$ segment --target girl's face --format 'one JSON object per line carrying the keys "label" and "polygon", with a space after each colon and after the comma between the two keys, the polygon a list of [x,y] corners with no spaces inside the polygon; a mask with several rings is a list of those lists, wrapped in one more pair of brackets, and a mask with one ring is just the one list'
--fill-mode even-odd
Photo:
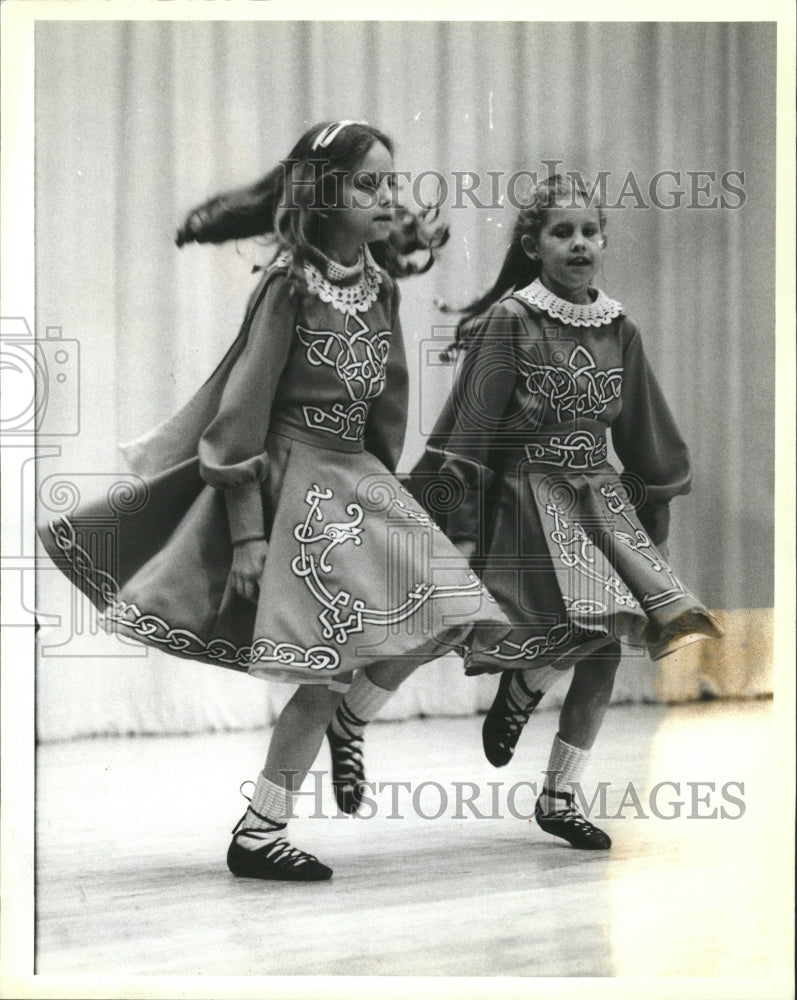
{"label": "girl's face", "polygon": [[357,251],[362,244],[387,239],[393,222],[394,204],[393,190],[395,182],[393,160],[387,149],[380,142],[375,142],[356,169],[345,178],[341,186],[341,203],[329,213],[328,237],[329,249],[336,250],[346,256]]}
{"label": "girl's face", "polygon": [[603,250],[603,240],[598,209],[580,204],[556,206],[547,210],[545,221],[540,230],[536,240],[528,234],[522,238],[522,246],[528,256],[540,262],[541,268],[540,279],[545,286],[561,298],[576,303],[586,303],[590,301],[589,290],[593,277],[601,262]]}

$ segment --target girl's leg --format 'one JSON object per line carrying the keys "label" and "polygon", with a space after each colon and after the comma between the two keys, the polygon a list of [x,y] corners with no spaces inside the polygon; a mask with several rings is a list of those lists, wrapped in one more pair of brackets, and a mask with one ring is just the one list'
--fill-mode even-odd
{"label": "girl's leg", "polygon": [[330,748],[332,768],[332,781],[338,807],[344,813],[355,814],[361,804],[365,774],[363,755],[363,741],[365,725],[372,721],[404,680],[421,665],[417,662],[398,661],[394,663],[376,663],[358,672],[349,691],[334,713],[326,733]]}
{"label": "girl's leg", "polygon": [[330,719],[343,696],[341,685],[337,683],[334,690],[323,686],[303,685],[299,687],[283,710],[275,726],[264,768],[258,777],[249,807],[233,832],[233,839],[228,852],[228,865],[234,874],[245,877],[305,881],[325,880],[332,875],[332,870],[319,862],[314,856],[291,847],[284,835],[292,810],[293,799],[316,757]]}
{"label": "girl's leg", "polygon": [[589,758],[590,752],[601,726],[611,697],[616,671],[620,661],[620,643],[612,643],[597,654],[576,663],[571,684],[560,713],[559,730],[553,743],[544,785],[535,809],[537,822],[543,830],[568,840],[573,846],[585,849],[608,849],[611,845],[611,839],[586,819],[576,804],[573,789],[579,783]]}
{"label": "girl's leg", "polygon": [[337,709],[327,731],[332,763],[332,777],[337,803],[341,811],[350,814],[356,813],[361,802],[365,775],[363,756],[364,727],[372,721],[402,683],[420,666],[444,652],[441,642],[452,645],[463,642],[473,626],[468,625],[451,630],[444,638],[431,640],[427,650],[419,650],[411,658],[376,662],[358,672],[343,701]]}
{"label": "girl's leg", "polygon": [[620,647],[618,643],[611,643],[594,656],[576,663],[571,683],[560,712],[559,725],[559,735],[566,742],[584,751],[591,750],[600,729],[610,701],[616,673],[620,660]]}
{"label": "girl's leg", "polygon": [[496,767],[504,766],[511,760],[520,735],[534,710],[547,692],[567,671],[554,669],[550,664],[537,668],[528,668],[524,670],[506,670],[501,675],[494,700],[485,717],[482,729],[483,748],[488,761]]}
{"label": "girl's leg", "polygon": [[274,728],[263,773],[267,779],[290,791],[298,791],[317,755],[330,720],[344,696],[345,687],[339,683],[333,688],[320,685],[300,685],[285,706]]}

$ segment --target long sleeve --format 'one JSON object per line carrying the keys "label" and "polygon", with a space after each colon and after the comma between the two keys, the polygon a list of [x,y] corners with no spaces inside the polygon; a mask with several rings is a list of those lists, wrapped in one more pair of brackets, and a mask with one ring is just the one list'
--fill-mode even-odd
{"label": "long sleeve", "polygon": [[371,404],[365,431],[364,447],[379,459],[391,473],[395,473],[403,448],[406,431],[408,404],[409,381],[403,337],[399,314],[399,288],[395,284],[391,310],[391,338],[386,366],[385,385],[382,392]]}
{"label": "long sleeve", "polygon": [[268,460],[264,448],[272,406],[280,377],[286,365],[294,333],[296,307],[290,295],[290,283],[282,274],[268,276],[264,293],[246,320],[249,326],[246,343],[227,380],[217,413],[199,441],[200,474],[209,485],[225,491],[232,541],[264,536],[264,526],[259,484],[266,474]]}
{"label": "long sleeve", "polygon": [[[612,425],[612,439],[615,450],[624,467],[625,479],[636,478],[645,488],[637,508],[638,518],[656,545],[666,541],[669,528],[669,502],[674,496],[689,493],[691,481],[690,464],[688,450],[646,357],[638,331],[634,327],[623,352],[622,410]],[[632,497],[640,494],[638,483],[628,482]]]}
{"label": "long sleeve", "polygon": [[490,465],[490,455],[502,431],[503,418],[515,386],[518,368],[516,347],[520,321],[507,307],[498,303],[476,325],[456,377],[452,402],[455,416],[452,429],[445,446],[445,458],[440,469],[442,477],[451,476],[458,481],[464,497],[463,502],[448,515],[447,533],[452,540],[478,540],[480,532],[479,513],[484,491],[491,485],[495,474]]}

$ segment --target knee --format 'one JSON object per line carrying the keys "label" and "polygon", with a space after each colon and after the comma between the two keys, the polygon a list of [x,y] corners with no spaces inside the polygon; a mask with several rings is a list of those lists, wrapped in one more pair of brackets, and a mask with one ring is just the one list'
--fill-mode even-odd
{"label": "knee", "polygon": [[620,643],[613,643],[596,654],[576,664],[574,670],[574,680],[581,685],[586,685],[594,689],[613,685],[621,657]]}
{"label": "knee", "polygon": [[330,721],[337,706],[343,697],[343,692],[331,690],[323,685],[316,685],[304,684],[299,687],[290,701],[291,707],[302,715],[304,722],[312,726],[325,725]]}
{"label": "knee", "polygon": [[597,650],[589,660],[589,661],[595,669],[608,675],[613,675],[616,671],[619,665],[621,658],[621,644],[617,641],[612,641]]}

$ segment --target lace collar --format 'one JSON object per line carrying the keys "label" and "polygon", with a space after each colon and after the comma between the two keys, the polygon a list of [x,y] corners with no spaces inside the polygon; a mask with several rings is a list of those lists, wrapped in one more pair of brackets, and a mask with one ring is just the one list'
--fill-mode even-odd
{"label": "lace collar", "polygon": [[597,289],[597,296],[593,302],[586,304],[576,304],[560,298],[544,286],[538,277],[528,286],[513,293],[546,313],[553,318],[575,327],[595,327],[609,324],[624,311],[621,303],[612,299],[601,290]]}
{"label": "lace collar", "polygon": [[336,284],[348,284],[353,282],[363,274],[365,266],[364,248],[361,247],[356,260],[354,264],[349,266],[341,264],[315,248],[311,246],[309,256],[312,263],[331,281]]}
{"label": "lace collar", "polygon": [[[312,261],[305,261],[303,269],[308,291],[330,305],[339,312],[349,315],[367,311],[377,299],[383,275],[366,244],[363,249],[358,264],[349,269],[330,261],[335,266],[329,270],[327,275]],[[274,267],[289,265],[292,258],[291,252],[287,250],[280,253],[273,263]],[[335,267],[346,273],[339,277]],[[338,282],[345,279],[345,284]]]}

